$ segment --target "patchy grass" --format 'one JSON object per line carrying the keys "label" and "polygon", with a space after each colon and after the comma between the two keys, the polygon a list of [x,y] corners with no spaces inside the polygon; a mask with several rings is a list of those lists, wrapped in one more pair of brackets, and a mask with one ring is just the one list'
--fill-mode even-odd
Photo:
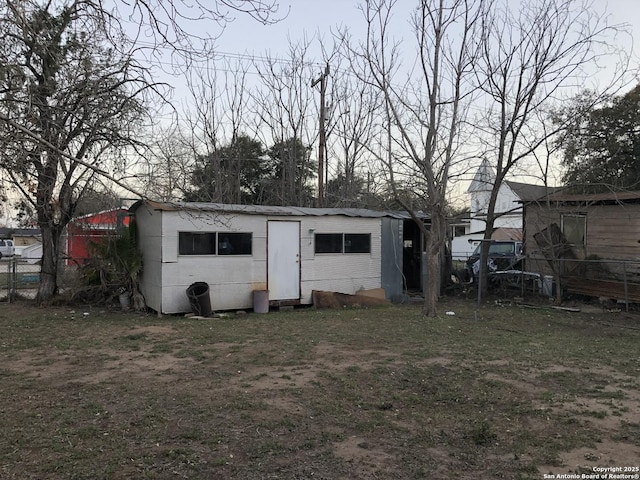
{"label": "patchy grass", "polygon": [[313,309],[205,320],[148,316],[100,310],[40,309],[21,304],[0,305],[0,378],[3,386],[0,398],[0,477],[61,479],[290,478],[349,479],[389,478],[408,479],[541,478],[543,473],[587,472],[593,465],[635,465],[640,457],[640,318],[595,310],[572,313],[548,309],[490,306],[477,309],[469,302],[446,299],[441,308],[457,314],[426,320],[415,307],[394,307],[366,310],[317,311]]}

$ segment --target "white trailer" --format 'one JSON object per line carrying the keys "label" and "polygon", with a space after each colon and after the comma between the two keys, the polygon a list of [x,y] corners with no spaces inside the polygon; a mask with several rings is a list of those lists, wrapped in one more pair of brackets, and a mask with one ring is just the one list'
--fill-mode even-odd
{"label": "white trailer", "polygon": [[[402,225],[407,215],[359,209],[330,209],[234,205],[203,203],[167,203],[140,201],[130,208],[134,213],[140,248],[143,254],[143,271],[140,287],[148,307],[160,313],[172,314],[191,311],[186,290],[194,282],[206,282],[209,286],[211,305],[214,310],[248,309],[254,306],[254,291],[267,292],[270,304],[312,304],[312,290],[323,290],[351,294],[359,290],[386,287],[390,296],[394,290],[402,292]],[[388,262],[387,273],[383,273],[383,218],[388,228],[398,228],[386,237],[397,243],[387,249],[396,256],[394,261]]]}

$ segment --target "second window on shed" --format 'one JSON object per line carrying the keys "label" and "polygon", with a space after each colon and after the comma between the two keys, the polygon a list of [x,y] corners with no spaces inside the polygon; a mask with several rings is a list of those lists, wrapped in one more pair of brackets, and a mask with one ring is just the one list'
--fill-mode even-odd
{"label": "second window on shed", "polygon": [[371,249],[371,238],[370,234],[344,234],[344,253],[370,253]]}
{"label": "second window on shed", "polygon": [[330,253],[371,253],[371,234],[329,233],[319,233],[315,235],[315,254]]}
{"label": "second window on shed", "polygon": [[251,255],[252,251],[251,245],[252,235],[251,233],[226,233],[222,232],[218,234],[218,255]]}

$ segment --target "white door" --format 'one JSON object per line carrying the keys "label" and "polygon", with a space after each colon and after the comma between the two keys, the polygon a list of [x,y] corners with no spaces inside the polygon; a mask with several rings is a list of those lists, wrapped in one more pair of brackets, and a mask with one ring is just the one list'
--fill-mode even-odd
{"label": "white door", "polygon": [[300,223],[291,221],[268,221],[268,287],[270,300],[291,300],[300,298]]}

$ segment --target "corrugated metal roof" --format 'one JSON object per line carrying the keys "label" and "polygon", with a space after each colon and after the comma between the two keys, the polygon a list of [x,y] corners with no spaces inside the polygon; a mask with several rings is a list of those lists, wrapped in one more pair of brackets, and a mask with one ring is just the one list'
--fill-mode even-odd
{"label": "corrugated metal roof", "polygon": [[38,236],[42,233],[39,228],[12,228],[2,227],[0,230],[0,237],[21,236]]}
{"label": "corrugated metal roof", "polygon": [[625,192],[610,192],[591,194],[556,194],[550,196],[550,200],[557,202],[578,202],[582,203],[585,202],[589,203],[598,202],[614,202],[612,203],[635,202],[640,201],[640,191],[627,191]]}
{"label": "corrugated metal roof", "polygon": [[510,241],[523,241],[523,233],[522,229],[514,228],[500,227],[494,229],[491,237],[493,240]]}
{"label": "corrugated metal roof", "polygon": [[[320,208],[284,206],[246,205],[213,203],[195,202],[159,202],[147,200],[142,200],[135,203],[130,209],[133,213],[144,204],[155,210],[168,211],[185,211],[257,215],[274,216],[343,216],[365,218],[378,218],[387,217],[399,219],[411,219],[410,215],[406,212],[400,211],[378,211],[366,209],[350,208]],[[420,218],[428,219],[429,215],[420,212]]]}
{"label": "corrugated metal roof", "polygon": [[547,200],[554,203],[584,204],[611,204],[636,203],[640,203],[640,191],[613,192],[609,192],[589,194],[576,194],[562,193],[559,190],[559,193],[552,193],[547,197],[543,197],[536,200],[523,201],[522,203],[530,204],[540,202],[542,205]]}
{"label": "corrugated metal roof", "polygon": [[74,217],[71,221],[79,221],[106,214],[116,212],[125,212],[129,209],[123,207],[120,207],[116,208],[106,209],[99,211],[90,213]]}

